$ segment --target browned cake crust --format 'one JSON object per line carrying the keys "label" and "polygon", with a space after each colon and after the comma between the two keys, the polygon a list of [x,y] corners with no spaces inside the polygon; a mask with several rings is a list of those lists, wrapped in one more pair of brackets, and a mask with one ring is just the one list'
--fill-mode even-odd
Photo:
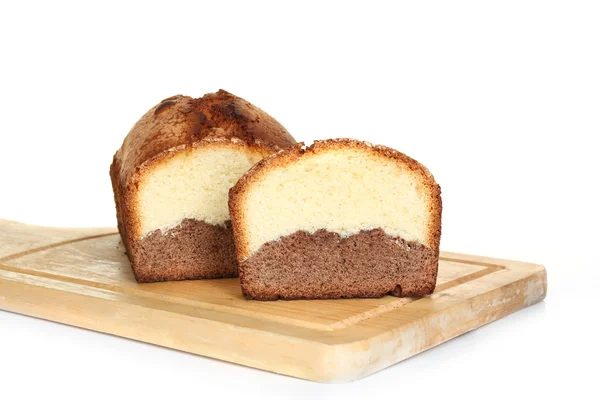
{"label": "browned cake crust", "polygon": [[[167,98],[152,108],[135,124],[114,156],[110,169],[110,173],[116,206],[118,227],[129,256],[135,275],[144,281],[201,278],[196,272],[189,274],[170,268],[168,274],[159,272],[158,268],[144,269],[146,259],[142,256],[148,249],[148,245],[140,248],[138,239],[140,226],[138,218],[136,199],[139,181],[142,176],[177,152],[217,141],[238,145],[242,143],[249,147],[258,148],[266,155],[296,143],[284,127],[268,114],[246,101],[223,90],[196,99],[180,95]],[[230,266],[224,266],[221,276],[230,276]]]}
{"label": "browned cake crust", "polygon": [[[319,141],[308,147],[300,142],[261,160],[240,178],[229,194],[229,205],[242,289],[246,298],[260,300],[293,299],[315,299],[349,297],[379,297],[389,294],[396,296],[424,296],[433,293],[436,283],[441,233],[441,216],[442,210],[441,189],[428,169],[417,161],[394,149],[351,139],[332,139]],[[388,236],[380,229],[364,231],[346,238],[340,238],[338,234],[323,230],[313,233],[299,232],[262,245],[259,250],[250,255],[247,234],[243,226],[245,196],[255,182],[271,169],[293,163],[305,154],[323,152],[337,148],[358,148],[396,161],[419,175],[431,194],[430,211],[432,216],[426,245],[406,241],[402,238]]]}
{"label": "browned cake crust", "polygon": [[387,235],[379,228],[342,238],[336,233],[320,230],[312,234],[302,231],[293,234],[265,244],[256,252],[240,264],[240,279],[243,293],[247,298],[259,300],[296,299],[358,298],[379,297],[389,294],[403,297],[428,295],[434,291],[437,275],[438,252],[423,245]]}

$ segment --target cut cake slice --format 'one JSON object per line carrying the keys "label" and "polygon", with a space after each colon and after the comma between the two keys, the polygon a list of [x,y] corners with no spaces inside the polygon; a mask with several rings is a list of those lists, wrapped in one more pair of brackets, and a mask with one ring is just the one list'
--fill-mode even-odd
{"label": "cut cake slice", "polygon": [[436,282],[441,231],[441,191],[430,172],[420,163],[393,149],[349,139],[336,139],[316,142],[308,148],[300,143],[268,157],[249,170],[230,191],[229,202],[242,290],[247,298],[260,300],[368,297],[379,297],[389,294],[397,296],[424,296],[433,292]]}
{"label": "cut cake slice", "polygon": [[148,111],[134,126],[115,155],[110,170],[117,212],[118,225],[135,277],[139,282],[226,277],[237,277],[237,266],[227,203],[228,191],[242,174],[263,157],[295,143],[293,137],[272,117],[246,101],[225,91],[221,90],[198,99],[179,95],[166,99]]}

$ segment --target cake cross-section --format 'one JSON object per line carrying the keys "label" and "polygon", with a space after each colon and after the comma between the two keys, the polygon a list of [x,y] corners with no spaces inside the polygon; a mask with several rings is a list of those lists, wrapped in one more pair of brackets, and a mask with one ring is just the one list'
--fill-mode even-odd
{"label": "cake cross-section", "polygon": [[265,158],[244,174],[230,191],[229,204],[242,290],[247,298],[261,300],[367,297],[379,297],[389,294],[397,296],[424,296],[432,293],[436,285],[441,229],[441,190],[428,169],[413,159],[393,149],[349,139],[316,141],[311,147],[298,144]]}
{"label": "cake cross-section", "polygon": [[229,190],[243,173],[264,157],[295,143],[293,137],[273,118],[248,102],[225,91],[221,90],[197,99],[179,95],[166,99],[148,111],[134,126],[115,155],[110,170],[117,212],[118,227],[136,278],[139,282],[228,277],[237,276],[237,266],[227,202]]}

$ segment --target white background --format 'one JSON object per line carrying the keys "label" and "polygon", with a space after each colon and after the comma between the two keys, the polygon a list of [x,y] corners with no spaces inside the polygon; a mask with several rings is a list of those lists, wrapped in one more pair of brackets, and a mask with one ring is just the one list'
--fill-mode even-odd
{"label": "white background", "polygon": [[292,397],[331,398],[541,398],[548,395],[590,398],[596,395],[598,346],[597,317],[599,215],[597,139],[600,133],[600,3],[572,1],[325,2],[219,3],[163,1],[134,4],[99,2],[95,5],[58,2],[0,2],[0,217],[38,224],[64,226],[114,226],[114,207],[108,171],[112,156],[135,121],[159,100],[179,93],[196,96],[223,88],[252,102],[276,117],[299,141],[348,136],[394,147],[427,165],[442,187],[444,203],[442,249],[544,263],[550,276],[547,301],[461,337],[358,382],[340,385],[316,384],[0,311],[0,398],[125,398],[138,399]]}

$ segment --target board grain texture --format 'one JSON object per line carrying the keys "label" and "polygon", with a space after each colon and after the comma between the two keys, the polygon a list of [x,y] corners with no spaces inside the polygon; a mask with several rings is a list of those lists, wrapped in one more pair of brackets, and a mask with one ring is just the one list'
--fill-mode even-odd
{"label": "board grain texture", "polygon": [[244,300],[237,279],[228,279],[136,284],[116,228],[87,228],[77,229],[38,227],[0,219],[0,309],[63,323],[305,379],[323,382],[345,382],[362,378],[448,340],[544,299],[547,287],[546,272],[542,265],[445,252],[441,252],[437,288],[433,295],[421,299],[386,297],[378,299],[307,300],[262,302]]}

